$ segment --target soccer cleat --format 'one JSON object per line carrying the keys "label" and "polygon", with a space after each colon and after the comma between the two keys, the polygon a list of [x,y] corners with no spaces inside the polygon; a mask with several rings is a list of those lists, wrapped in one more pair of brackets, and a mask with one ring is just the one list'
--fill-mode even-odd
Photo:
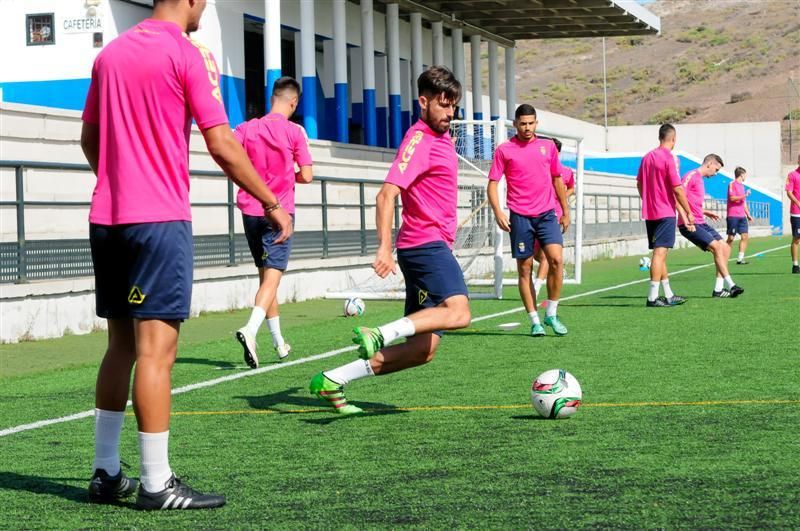
{"label": "soccer cleat", "polygon": [[243,327],[236,332],[236,337],[242,346],[244,351],[243,354],[245,363],[253,369],[258,368],[259,364],[258,356],[256,352],[257,344],[254,336],[249,333],[246,327]]}
{"label": "soccer cleat", "polygon": [[800,266],[798,265],[793,265],[792,268],[792,274],[800,274]]}
{"label": "soccer cleat", "polygon": [[743,259],[744,260],[737,260],[736,263],[738,265],[745,265],[749,264],[749,262]]}
{"label": "soccer cleat", "polygon": [[111,503],[132,495],[135,491],[138,485],[137,481],[129,478],[121,471],[115,476],[109,476],[105,470],[101,469],[95,469],[89,484],[88,490],[89,500],[96,503]]}
{"label": "soccer cleat", "polygon": [[675,306],[684,304],[687,300],[687,299],[681,296],[675,295],[671,297],[666,299],[667,303],[672,306]]}
{"label": "soccer cleat", "polygon": [[731,297],[731,292],[726,289],[722,289],[724,290],[716,291],[712,291],[712,298],[726,298]]}
{"label": "soccer cleat", "polygon": [[376,328],[356,327],[354,331],[353,343],[358,345],[359,358],[366,360],[370,358],[384,346],[384,339],[380,331]]}
{"label": "soccer cleat", "polygon": [[648,299],[646,303],[646,307],[668,307],[672,305],[663,297],[659,297],[652,301]]}
{"label": "soccer cleat", "polygon": [[733,299],[734,298],[744,293],[744,289],[737,285],[735,285],[730,288],[730,295]]}
{"label": "soccer cleat", "polygon": [[541,337],[546,335],[546,332],[544,327],[540,323],[536,323],[531,326],[531,330],[530,335],[534,337]]}
{"label": "soccer cleat", "polygon": [[140,485],[136,501],[136,508],[144,510],[204,509],[220,507],[226,504],[225,497],[220,495],[204,494],[197,491],[185,484],[173,474],[165,484],[166,488],[159,492],[149,493]]}
{"label": "soccer cleat", "polygon": [[565,336],[568,332],[567,327],[560,321],[556,315],[552,316],[546,316],[543,322],[546,325],[551,327],[557,336]]}
{"label": "soccer cleat", "polygon": [[362,409],[348,403],[344,393],[343,386],[336,383],[325,376],[324,373],[320,372],[312,378],[309,387],[309,391],[317,397],[331,405],[338,414],[347,415],[362,413]]}
{"label": "soccer cleat", "polygon": [[291,350],[291,346],[287,343],[275,347],[278,356],[280,360],[282,360],[289,356]]}

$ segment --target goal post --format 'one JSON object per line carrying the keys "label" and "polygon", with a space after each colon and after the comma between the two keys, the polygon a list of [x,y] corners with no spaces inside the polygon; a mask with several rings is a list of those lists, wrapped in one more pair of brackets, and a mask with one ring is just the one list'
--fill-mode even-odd
{"label": "goal post", "polygon": [[[502,298],[504,285],[516,285],[516,278],[504,278],[509,246],[508,234],[501,230],[497,224],[486,193],[489,172],[497,146],[511,138],[516,132],[512,121],[500,118],[496,120],[453,120],[450,131],[458,157],[458,223],[453,252],[460,265],[470,291],[470,297],[475,299]],[[565,269],[565,283],[579,283],[581,279],[583,204],[583,138],[573,134],[544,128],[537,130],[537,135],[558,138],[563,144],[561,160],[575,168],[576,183],[574,200],[570,209],[573,218],[570,230],[565,236]],[[348,275],[348,287],[344,290],[326,293],[326,298],[401,299],[405,298],[405,288],[402,276],[398,268],[398,274],[382,280],[374,274]],[[502,208],[506,210],[506,179],[499,181],[498,190]]]}

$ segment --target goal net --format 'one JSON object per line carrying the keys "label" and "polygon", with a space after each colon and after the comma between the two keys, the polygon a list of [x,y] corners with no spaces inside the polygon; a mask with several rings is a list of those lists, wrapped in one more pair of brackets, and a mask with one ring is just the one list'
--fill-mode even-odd
{"label": "goal net", "polygon": [[[450,131],[458,156],[458,225],[453,251],[461,267],[473,298],[502,298],[503,285],[516,284],[516,274],[505,279],[504,272],[510,263],[509,236],[497,226],[486,192],[487,179],[496,147],[516,133],[511,121],[501,119],[490,121],[464,120],[452,121]],[[558,138],[563,144],[561,155],[562,163],[576,170],[576,194],[570,199],[572,223],[565,237],[565,282],[580,282],[580,228],[582,203],[583,159],[581,138],[556,132],[537,131],[538,135]],[[399,267],[396,274],[383,279],[370,272],[348,272],[347,289],[326,294],[326,298],[401,299],[405,297],[405,286]],[[501,203],[505,209],[505,178],[499,185]]]}

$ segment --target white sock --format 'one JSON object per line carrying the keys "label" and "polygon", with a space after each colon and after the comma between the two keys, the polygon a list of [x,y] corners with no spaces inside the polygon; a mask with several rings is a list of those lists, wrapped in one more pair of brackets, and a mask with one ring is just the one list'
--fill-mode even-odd
{"label": "white sock", "polygon": [[739,261],[743,261],[744,257],[744,252],[740,252],[739,251],[737,260]]}
{"label": "white sock", "polygon": [[141,463],[140,480],[144,490],[152,493],[164,490],[166,483],[170,478],[172,474],[168,459],[168,453],[169,431],[158,433],[149,433],[139,432],[139,444],[141,456]]}
{"label": "white sock", "polygon": [[670,286],[669,280],[663,280],[662,279],[661,284],[662,285],[665,297],[668,299],[674,296],[674,294],[671,289]]}
{"label": "white sock", "polygon": [[715,291],[717,292],[722,291],[723,287],[724,279],[721,277],[717,277],[716,276],[714,292]]}
{"label": "white sock", "polygon": [[283,345],[285,341],[281,333],[280,326],[280,316],[275,316],[277,317],[270,318],[266,320],[269,330],[272,336],[273,344],[274,347],[278,347]]}
{"label": "white sock", "polygon": [[99,409],[95,409],[95,455],[93,469],[103,469],[111,476],[116,476],[120,470],[119,446],[120,436],[124,419],[124,411],[112,411]]}
{"label": "white sock", "polygon": [[724,276],[724,281],[727,286],[729,289],[735,285],[735,284],[731,276],[729,275],[725,277]]}
{"label": "white sock", "polygon": [[540,293],[541,287],[545,284],[545,280],[537,278],[534,281],[534,290],[537,297]]}
{"label": "white sock", "polygon": [[258,306],[255,306],[252,311],[248,322],[245,327],[252,336],[256,336],[259,328],[261,324],[264,320],[266,316],[265,310]]}
{"label": "white sock", "polygon": [[352,381],[375,375],[368,360],[363,360],[359,359],[329,371],[322,373],[329,379],[340,385],[345,385]]}
{"label": "white sock", "polygon": [[532,325],[541,324],[540,321],[537,311],[533,311],[528,313]]}
{"label": "white sock", "polygon": [[793,265],[796,266],[800,265],[799,264],[799,263],[796,259],[794,262],[793,260]]}
{"label": "white sock", "polygon": [[415,334],[415,324],[409,319],[405,317],[395,321],[379,327],[378,328],[384,339],[384,345],[388,345],[396,339],[401,338],[409,337]]}
{"label": "white sock", "polygon": [[559,301],[547,300],[546,313],[546,317],[553,317],[557,315],[557,309]]}
{"label": "white sock", "polygon": [[650,287],[648,295],[648,300],[650,301],[654,301],[658,298],[659,290],[659,282],[655,281],[651,281],[650,283]]}

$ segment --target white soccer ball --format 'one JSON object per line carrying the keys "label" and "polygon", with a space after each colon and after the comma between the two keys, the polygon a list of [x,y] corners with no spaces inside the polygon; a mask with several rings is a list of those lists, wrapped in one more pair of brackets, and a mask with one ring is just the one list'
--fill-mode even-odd
{"label": "white soccer ball", "polygon": [[365,303],[360,298],[356,297],[351,297],[344,301],[343,312],[345,317],[359,316],[363,314],[365,310]]}
{"label": "white soccer ball", "polygon": [[553,369],[540,374],[534,381],[531,388],[531,399],[534,410],[542,417],[552,419],[569,417],[575,414],[582,401],[582,391],[579,383],[573,375],[562,369]]}
{"label": "white soccer ball", "polygon": [[651,265],[651,261],[650,257],[645,256],[640,258],[639,263],[640,270],[645,271],[645,270],[649,270]]}

